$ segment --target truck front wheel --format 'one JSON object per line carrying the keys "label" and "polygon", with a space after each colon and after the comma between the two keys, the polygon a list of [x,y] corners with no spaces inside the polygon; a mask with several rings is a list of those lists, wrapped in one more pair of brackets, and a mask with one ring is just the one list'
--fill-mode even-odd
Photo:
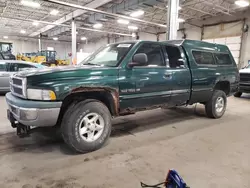
{"label": "truck front wheel", "polygon": [[206,103],[205,107],[206,113],[208,117],[217,119],[221,117],[222,117],[225,112],[227,104],[227,98],[225,92],[224,92],[220,90],[215,90],[210,100]]}
{"label": "truck front wheel", "polygon": [[85,100],[87,101],[82,101],[74,105],[70,106],[64,115],[62,122],[61,127],[62,136],[66,144],[72,149],[78,152],[83,153],[93,151],[98,149],[102,147],[108,139],[110,135],[111,131],[111,116],[109,111],[107,107],[102,103],[98,101],[94,100]]}

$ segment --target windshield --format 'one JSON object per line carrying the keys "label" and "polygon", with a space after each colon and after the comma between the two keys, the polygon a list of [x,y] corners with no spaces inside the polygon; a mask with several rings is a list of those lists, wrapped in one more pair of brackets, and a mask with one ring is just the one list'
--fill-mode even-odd
{"label": "windshield", "polygon": [[112,44],[101,48],[95,52],[83,61],[83,62],[80,63],[84,65],[88,64],[91,65],[105,66],[109,66],[113,67],[118,66],[118,64],[125,56],[131,48],[134,45],[131,43],[124,43],[120,44]]}

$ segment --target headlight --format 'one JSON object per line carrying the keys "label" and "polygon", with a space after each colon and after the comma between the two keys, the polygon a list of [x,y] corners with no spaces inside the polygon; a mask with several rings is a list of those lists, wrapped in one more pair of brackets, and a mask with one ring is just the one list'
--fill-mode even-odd
{"label": "headlight", "polygon": [[34,89],[27,89],[27,98],[33,100],[56,100],[56,96],[54,92],[50,90],[46,90]]}

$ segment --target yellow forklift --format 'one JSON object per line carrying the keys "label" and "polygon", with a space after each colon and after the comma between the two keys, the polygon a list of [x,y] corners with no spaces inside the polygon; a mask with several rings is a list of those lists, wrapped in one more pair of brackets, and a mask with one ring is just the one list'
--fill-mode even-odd
{"label": "yellow forklift", "polygon": [[58,66],[69,65],[69,61],[63,60],[56,60],[56,51],[45,50],[34,53],[25,53],[17,55],[17,59],[20,60],[27,61],[35,63],[38,63],[47,66]]}

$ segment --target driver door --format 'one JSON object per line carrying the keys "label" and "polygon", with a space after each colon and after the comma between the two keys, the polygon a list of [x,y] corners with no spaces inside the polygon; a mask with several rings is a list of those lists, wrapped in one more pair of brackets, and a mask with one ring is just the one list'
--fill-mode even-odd
{"label": "driver door", "polygon": [[137,50],[134,55],[141,53],[146,54],[148,58],[148,64],[145,66],[135,66],[131,68],[127,68],[125,71],[121,70],[120,74],[120,78],[124,75],[124,79],[120,81],[121,104],[121,108],[146,108],[160,105],[165,104],[167,105],[170,99],[171,95],[172,73],[167,69],[166,64],[165,57],[162,46],[158,43],[151,42],[147,43],[142,43],[140,47]]}

